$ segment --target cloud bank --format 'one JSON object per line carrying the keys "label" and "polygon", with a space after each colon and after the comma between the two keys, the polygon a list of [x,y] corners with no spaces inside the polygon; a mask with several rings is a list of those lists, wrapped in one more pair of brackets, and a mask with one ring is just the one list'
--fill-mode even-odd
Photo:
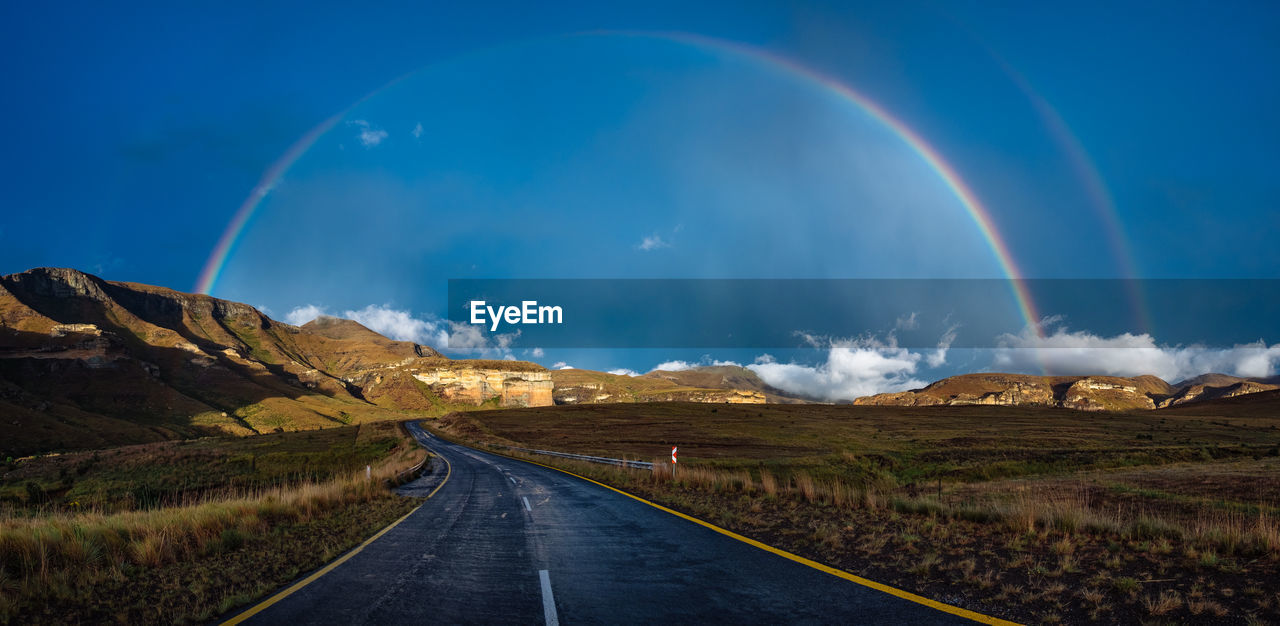
{"label": "cloud bank", "polygon": [[1040,327],[1052,331],[1040,336],[1030,327],[1016,335],[1008,334],[1000,336],[993,363],[995,368],[1018,371],[1040,371],[1060,375],[1084,375],[1095,374],[1119,376],[1155,375],[1169,382],[1177,382],[1205,373],[1216,372],[1245,377],[1266,377],[1274,375],[1280,363],[1280,343],[1268,346],[1262,341],[1225,348],[1159,345],[1149,334],[1122,334],[1106,338],[1086,331],[1072,331],[1060,323],[1061,319],[1049,318]]}
{"label": "cloud bank", "polygon": [[827,355],[825,361],[815,366],[793,363],[779,363],[767,354],[757,358],[756,362],[746,366],[757,374],[764,382],[787,392],[830,401],[847,400],[878,393],[901,391],[924,386],[925,382],[914,377],[924,355],[897,346],[892,341],[884,342],[868,338],[854,339],[835,339],[827,341]]}

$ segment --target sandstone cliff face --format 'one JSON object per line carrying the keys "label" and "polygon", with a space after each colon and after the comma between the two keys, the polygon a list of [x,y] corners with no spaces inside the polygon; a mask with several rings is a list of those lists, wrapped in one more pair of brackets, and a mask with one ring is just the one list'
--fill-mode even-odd
{"label": "sandstone cliff face", "polygon": [[528,407],[549,406],[553,404],[553,384],[549,372],[519,371],[496,369],[479,369],[464,367],[451,367],[412,372],[413,377],[430,387],[434,393],[449,401],[477,405],[496,398],[502,407]]}
{"label": "sandstone cliff face", "polygon": [[914,391],[906,391],[904,392],[891,392],[856,398],[853,402],[854,405],[867,406],[933,406],[950,404],[949,400],[935,396]]}
{"label": "sandstone cliff face", "polygon": [[1053,394],[1049,386],[1041,381],[1015,381],[1007,382],[1008,387],[1000,390],[987,392],[977,396],[970,394],[960,393],[948,403],[954,405],[996,405],[1003,406],[1026,405],[1048,405],[1053,403]]}
{"label": "sandstone cliff face", "polygon": [[1156,404],[1153,398],[1139,391],[1138,386],[1109,380],[1087,377],[1070,384],[1060,402],[1062,407],[1088,411],[1109,411],[1139,409],[1154,409]]}

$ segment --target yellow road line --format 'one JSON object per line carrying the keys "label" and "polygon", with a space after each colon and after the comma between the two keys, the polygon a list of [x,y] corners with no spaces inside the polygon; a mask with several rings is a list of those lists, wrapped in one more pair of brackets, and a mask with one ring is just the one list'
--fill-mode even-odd
{"label": "yellow road line", "polygon": [[726,536],[798,563],[851,582],[947,613],[972,620],[983,624],[998,625],[1016,625],[1016,623],[944,603],[840,570],[744,536],[705,521],[655,503],[635,495],[600,482],[557,467],[499,453],[494,453],[511,458],[558,471],[595,484],[643,503],[660,510],[700,525]]}
{"label": "yellow road line", "polygon": [[[223,622],[221,626],[233,626],[241,623],[275,604],[331,571],[360,552],[367,546],[398,525],[418,510],[424,505],[420,505],[413,510],[381,530],[358,546],[302,580],[272,596],[259,604]],[[447,472],[444,480],[423,499],[429,499],[441,489],[451,476],[451,464],[442,456],[436,455],[446,462]]]}

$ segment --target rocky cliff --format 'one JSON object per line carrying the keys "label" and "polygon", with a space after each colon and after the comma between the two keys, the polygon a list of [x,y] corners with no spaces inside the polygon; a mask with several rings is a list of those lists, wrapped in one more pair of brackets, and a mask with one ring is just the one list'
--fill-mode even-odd
{"label": "rocky cliff", "polygon": [[1159,402],[1157,407],[1162,408],[1177,406],[1189,403],[1220,399],[1230,398],[1280,389],[1280,385],[1261,383],[1248,380],[1238,380],[1217,386],[1206,384],[1193,384],[1182,387],[1177,393]]}
{"label": "rocky cliff", "polygon": [[438,367],[421,371],[413,370],[412,377],[428,386],[435,393],[452,402],[462,402],[478,406],[491,400],[504,407],[526,407],[549,406],[553,404],[553,383],[550,373],[543,371],[514,371],[507,369],[484,369],[468,367]]}

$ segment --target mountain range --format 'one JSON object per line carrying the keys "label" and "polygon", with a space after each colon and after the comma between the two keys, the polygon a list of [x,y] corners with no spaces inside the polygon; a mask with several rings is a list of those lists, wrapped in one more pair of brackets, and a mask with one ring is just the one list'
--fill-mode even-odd
{"label": "mountain range", "polygon": [[853,404],[886,406],[989,405],[1048,406],[1088,411],[1123,411],[1159,409],[1280,389],[1280,378],[1243,378],[1221,374],[1206,374],[1172,385],[1155,376],[1118,377],[1112,376],[1044,376],[998,373],[974,373],[944,378],[920,389],[875,395],[856,399]]}
{"label": "mountain range", "polygon": [[[218,434],[246,434],[327,427],[414,415],[426,417],[467,409],[627,402],[790,403],[814,401],[769,385],[748,368],[727,364],[631,376],[575,369],[549,371],[536,363],[506,360],[450,359],[428,346],[390,339],[354,321],[324,316],[300,326],[275,321],[250,305],[143,284],[108,281],[74,269],[40,268],[0,277],[0,437],[0,457]],[[1280,396],[1280,377],[1256,380],[1211,373],[1171,385],[1156,377],[1058,376],[982,373],[948,377],[920,389],[857,398],[854,405],[1035,405],[1093,411],[1166,410],[1209,402],[1232,402],[1253,394],[1259,400],[1243,405],[1261,411],[1268,398]]]}

